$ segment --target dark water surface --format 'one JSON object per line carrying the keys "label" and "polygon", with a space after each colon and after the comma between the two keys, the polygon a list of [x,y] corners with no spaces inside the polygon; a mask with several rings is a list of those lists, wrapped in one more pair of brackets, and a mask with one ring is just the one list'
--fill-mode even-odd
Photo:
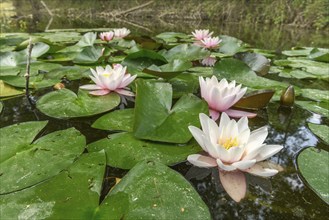
{"label": "dark water surface", "polygon": [[[208,206],[214,219],[326,219],[329,215],[329,206],[319,198],[307,187],[303,183],[299,176],[295,161],[298,152],[305,147],[317,147],[329,150],[327,146],[317,139],[307,127],[307,122],[329,125],[329,120],[303,110],[296,106],[291,109],[279,109],[279,103],[275,102],[269,104],[268,108],[258,112],[258,116],[248,122],[253,130],[267,124],[269,128],[269,135],[265,143],[283,145],[284,149],[270,159],[282,166],[284,170],[268,180],[251,176],[248,176],[248,190],[247,197],[238,204],[230,199],[220,186],[216,170],[203,170],[195,168],[186,162],[181,163],[171,167],[186,177],[193,185]],[[164,25],[158,21],[140,20],[115,22],[108,20],[93,20],[88,23],[76,21],[64,22],[65,18],[55,18],[49,26],[49,30],[67,28],[85,28],[126,27],[131,29],[133,34],[141,34],[154,36],[158,33],[169,31],[177,31],[187,33],[199,28],[209,28],[217,34],[224,34],[236,37],[250,44],[254,47],[262,49],[272,49],[280,51],[295,46],[329,47],[328,38],[328,33],[311,30],[302,30],[298,28],[271,26],[252,26],[248,24],[220,24],[206,22],[166,21]],[[25,97],[18,97],[3,101],[4,109],[0,116],[0,128],[13,124],[27,121],[44,120],[50,120],[43,134],[70,127],[74,127],[87,137],[87,144],[107,136],[108,132],[91,128],[91,125],[100,115],[94,117],[63,120],[54,119],[44,115],[32,106]],[[35,23],[34,26],[28,27],[26,31],[35,32],[43,31],[48,24],[48,18],[44,14],[39,17],[39,23]],[[109,167],[107,172],[122,177],[127,171]],[[52,89],[44,89],[32,94],[35,100]],[[79,82],[67,82],[66,88],[77,88]],[[11,28],[9,32],[16,32],[20,29]]]}

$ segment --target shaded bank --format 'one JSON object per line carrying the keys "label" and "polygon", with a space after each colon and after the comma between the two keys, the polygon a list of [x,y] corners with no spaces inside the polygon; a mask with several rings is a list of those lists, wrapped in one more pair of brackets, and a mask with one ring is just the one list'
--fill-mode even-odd
{"label": "shaded bank", "polygon": [[[284,0],[272,1],[266,0],[262,1],[248,0],[242,1],[238,0],[226,1],[220,0],[216,1],[210,0],[201,1],[185,0],[181,1],[169,0],[164,1],[156,0],[142,0],[138,1],[128,0],[113,0],[109,1],[103,0],[88,1],[84,0],[69,0],[65,1],[55,0],[44,0],[46,7],[38,0],[4,0],[12,4],[12,9],[6,17],[2,11],[2,32],[39,32],[47,29],[73,28],[120,27],[124,26],[130,29],[135,33],[154,34],[166,31],[176,31],[188,33],[196,28],[210,28],[217,34],[225,34],[237,37],[257,47],[272,49],[282,49],[294,46],[314,46],[328,47],[328,8],[329,2],[325,0],[308,1],[304,0],[288,1]],[[50,23],[50,16],[47,7],[53,16]]]}

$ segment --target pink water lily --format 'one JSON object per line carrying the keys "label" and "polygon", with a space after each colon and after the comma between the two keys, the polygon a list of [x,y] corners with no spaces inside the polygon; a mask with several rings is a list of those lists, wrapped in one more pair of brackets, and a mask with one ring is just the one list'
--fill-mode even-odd
{"label": "pink water lily", "polygon": [[214,57],[208,56],[210,57],[207,57],[201,60],[201,64],[205,66],[214,66],[216,62],[217,61],[215,57]]}
{"label": "pink water lily", "polygon": [[241,88],[241,84],[237,86],[235,81],[228,83],[226,79],[222,79],[219,83],[215,76],[212,76],[212,78],[207,78],[203,79],[203,77],[199,77],[199,80],[201,92],[201,97],[208,103],[209,109],[210,114],[215,121],[219,118],[219,113],[222,112],[228,113],[227,114],[232,117],[239,118],[245,116],[251,118],[256,116],[258,114],[248,112],[231,109],[230,108],[243,97],[247,90],[247,88]]}
{"label": "pink water lily", "polygon": [[218,167],[220,180],[225,190],[234,201],[238,202],[245,197],[246,191],[246,178],[244,172],[263,177],[269,177],[275,175],[279,171],[268,167],[266,162],[257,163],[263,161],[277,153],[284,147],[280,145],[268,145],[263,143],[268,135],[267,127],[265,126],[251,132],[248,126],[248,121],[247,117],[241,118],[238,122],[231,120],[226,113],[222,113],[219,125],[202,112],[199,116],[202,128],[202,130],[193,126],[189,126],[190,131],[197,142],[208,155],[197,154],[189,155],[187,160],[195,166],[207,168],[214,167]]}
{"label": "pink water lily", "polygon": [[196,31],[192,32],[192,36],[193,35],[195,40],[198,41],[200,41],[204,39],[204,38],[208,38],[212,36],[213,32],[209,32],[209,30],[205,29],[201,29],[199,30],[194,30]]}
{"label": "pink water lily", "polygon": [[124,67],[120,64],[114,64],[112,69],[111,65],[107,65],[105,69],[102,67],[96,67],[96,71],[93,69],[91,69],[92,74],[90,77],[95,84],[91,84],[80,86],[81,89],[90,90],[90,94],[99,96],[101,95],[105,95],[111,92],[115,92],[122,95],[131,96],[135,95],[126,87],[138,76],[136,75],[132,76],[126,72],[126,67]]}
{"label": "pink water lily", "polygon": [[112,30],[114,31],[114,37],[117,38],[123,38],[130,34],[130,30],[126,28],[118,28],[120,29],[116,29]]}
{"label": "pink water lily", "polygon": [[100,37],[101,40],[106,41],[110,41],[112,40],[114,36],[114,32],[112,31],[108,31],[110,32],[104,32],[100,33],[99,37]]}
{"label": "pink water lily", "polygon": [[214,49],[219,47],[219,43],[222,41],[218,38],[220,37],[205,37],[207,38],[203,38],[200,42],[202,47],[210,49]]}

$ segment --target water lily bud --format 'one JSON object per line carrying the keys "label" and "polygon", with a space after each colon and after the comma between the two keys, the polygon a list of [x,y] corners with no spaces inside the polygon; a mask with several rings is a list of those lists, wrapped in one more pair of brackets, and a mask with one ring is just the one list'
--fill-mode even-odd
{"label": "water lily bud", "polygon": [[280,102],[281,106],[290,107],[292,107],[294,103],[295,97],[294,87],[291,85],[287,87],[286,90],[283,91],[280,98]]}
{"label": "water lily bud", "polygon": [[53,87],[55,90],[59,90],[65,88],[65,85],[62,83],[56,83]]}

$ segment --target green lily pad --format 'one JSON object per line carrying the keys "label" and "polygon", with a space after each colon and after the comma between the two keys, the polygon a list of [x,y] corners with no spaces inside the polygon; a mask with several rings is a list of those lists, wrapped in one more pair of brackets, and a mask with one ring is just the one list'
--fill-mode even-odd
{"label": "green lily pad", "polygon": [[162,33],[161,33],[155,36],[157,37],[155,38],[159,38],[163,40],[164,42],[168,44],[169,43],[174,43],[178,41],[180,40],[178,39],[187,39],[190,37],[184,33],[174,32],[164,32]]}
{"label": "green lily pad", "polygon": [[288,78],[305,79],[311,79],[318,78],[317,76],[311,73],[298,69],[288,69],[286,68],[279,71],[279,76],[281,77]]}
{"label": "green lily pad", "polygon": [[243,62],[239,60],[231,58],[227,58],[219,61],[214,67],[214,75],[220,78],[225,78],[229,80],[236,80],[237,82],[249,87],[256,89],[272,89],[274,88],[280,90],[284,89],[289,85],[277,81],[268,79],[257,75]]}
{"label": "green lily pad", "polygon": [[21,90],[18,90],[9,85],[7,85],[7,84],[2,81],[4,80],[0,80],[0,97],[7,97],[20,95],[25,93]]}
{"label": "green lily pad", "polygon": [[[29,88],[34,89],[38,89],[52,86],[57,83],[60,82],[60,79],[47,79],[44,74],[38,74],[40,75],[30,76],[29,81]],[[25,88],[26,86],[26,78],[23,76],[1,76],[0,79],[4,81],[6,83],[12,86],[20,88]]]}
{"label": "green lily pad", "polygon": [[310,53],[308,57],[309,59],[317,61],[326,62],[328,63],[329,61],[329,49],[315,48],[310,52]]}
{"label": "green lily pad", "polygon": [[82,51],[79,53],[78,54],[73,60],[74,63],[87,64],[96,63],[101,56],[102,54],[102,49],[101,47],[87,46],[88,47],[84,47]]}
{"label": "green lily pad", "polygon": [[3,108],[3,104],[0,100],[0,113],[2,113]]}
{"label": "green lily pad", "polygon": [[94,43],[97,37],[97,34],[92,32],[87,32],[89,33],[84,34],[80,40],[76,45],[80,47],[86,47],[93,46]]}
{"label": "green lily pad", "polygon": [[184,177],[161,163],[151,162],[140,162],[115,186],[108,196],[110,198],[114,196],[121,198],[127,194],[129,197],[129,206],[126,206],[126,212],[124,216],[124,219],[173,219],[201,219],[206,220],[211,218],[208,208],[190,183],[186,181]]}
{"label": "green lily pad", "polygon": [[174,99],[179,98],[189,93],[197,93],[197,92],[199,88],[199,81],[197,76],[187,73],[183,73],[174,78],[168,81],[171,83],[173,90],[173,97]]}
{"label": "green lily pad", "polygon": [[177,59],[175,60],[173,60],[170,62],[161,66],[152,65],[147,68],[144,69],[143,72],[156,76],[166,79],[170,79],[175,77],[184,71],[185,71],[192,67],[192,63],[189,61],[185,61]]}
{"label": "green lily pad", "polygon": [[329,102],[329,93],[327,89],[326,91],[315,89],[301,89],[301,94],[302,96],[316,101],[323,102]]}
{"label": "green lily pad", "polygon": [[282,55],[283,54],[287,56],[308,56],[313,49],[312,47],[295,47],[297,48],[292,48],[292,50],[288,50],[282,51]]}
{"label": "green lily pad", "polygon": [[104,149],[107,155],[107,164],[111,166],[116,167],[123,169],[130,169],[134,166],[139,162],[145,160],[150,160],[160,162],[164,164],[171,165],[181,162],[186,160],[187,156],[202,151],[202,150],[195,141],[190,141],[192,142],[185,145],[180,144],[176,145],[156,142],[148,141],[141,140],[136,138],[130,133],[120,133],[111,135],[106,138],[99,140],[88,145],[88,152],[96,152]]}
{"label": "green lily pad", "polygon": [[298,167],[301,174],[304,178],[312,190],[323,200],[329,205],[329,175],[328,177],[329,169],[329,152],[323,150],[319,150],[314,148],[307,148],[301,152],[298,156],[297,161]]}
{"label": "green lily pad", "polygon": [[47,123],[46,121],[42,122],[26,122],[6,127],[0,129],[1,145],[1,165],[0,163],[1,174],[0,178],[2,186],[0,190],[0,194],[16,191],[36,184],[44,180],[57,174],[62,170],[66,168],[83,152],[85,145],[85,137],[80,132],[73,128],[54,132],[40,138],[32,143],[31,142],[40,131],[44,128]]}
{"label": "green lily pad", "polygon": [[128,108],[130,109],[117,110],[104,115],[97,119],[92,125],[93,128],[101,129],[102,130],[114,130],[127,131],[131,131],[133,130],[134,110],[133,108]]}
{"label": "green lily pad", "polygon": [[91,75],[90,69],[89,67],[79,66],[62,66],[64,67],[57,68],[52,70],[45,74],[45,78],[48,79],[61,79],[64,77],[70,80],[75,80],[83,78],[89,78],[89,75]]}
{"label": "green lily pad", "polygon": [[[36,58],[41,56],[46,53],[47,53],[50,48],[50,46],[49,45],[42,42],[38,42],[34,44],[32,48],[31,57],[35,57]],[[26,55],[28,53],[28,49],[26,49],[25,51]]]}
{"label": "green lily pad", "polygon": [[[63,65],[58,64],[42,62],[32,62],[30,68],[30,76],[34,76],[40,74],[40,72],[45,72],[45,73],[51,70],[58,68],[59,68]],[[20,65],[9,67],[1,67],[0,77],[1,76],[17,76],[24,77],[24,76],[26,72],[26,64],[22,64]]]}
{"label": "green lily pad", "polygon": [[174,47],[167,51],[164,50],[159,52],[160,54],[166,58],[169,62],[174,60],[178,59],[186,61],[193,61],[202,59],[207,57],[210,56],[210,51],[207,50],[199,46],[187,44],[181,44]]}
{"label": "green lily pad", "polygon": [[328,145],[329,145],[329,127],[325,125],[320,125],[308,123],[308,126],[313,133],[319,137]]}
{"label": "green lily pad", "polygon": [[192,136],[188,129],[189,125],[199,126],[199,112],[208,113],[208,108],[206,102],[191,94],[183,95],[172,108],[172,87],[170,83],[154,82],[143,80],[138,80],[136,83],[137,86],[136,91],[135,115],[134,120],[134,135],[138,138],[156,141],[160,141],[174,143],[187,143],[192,137]]}
{"label": "green lily pad", "polygon": [[329,104],[327,103],[319,103],[311,101],[296,101],[294,102],[302,108],[307,110],[321,115],[327,117],[329,117]]}
{"label": "green lily pad", "polygon": [[144,69],[152,65],[156,65],[159,66],[167,63],[167,60],[161,55],[153,51],[149,50],[143,50],[145,49],[138,51],[130,54],[126,56],[127,57],[123,60],[122,65],[128,66],[128,69],[130,73],[135,73]]}
{"label": "green lily pad", "polygon": [[26,53],[25,51],[20,51],[18,52],[14,51],[12,52],[7,52],[0,55],[0,66],[1,68],[8,67],[15,67],[21,64],[25,64],[27,62],[27,58]]}
{"label": "green lily pad", "polygon": [[43,113],[51,117],[58,118],[65,118],[82,117],[94,115],[108,111],[116,107],[120,103],[120,99],[119,95],[115,93],[111,93],[107,95],[101,96],[95,96],[89,95],[88,91],[79,90],[77,95],[72,91],[67,89],[63,89],[51,92],[43,96],[38,100],[36,105],[39,110]]}
{"label": "green lily pad", "polygon": [[101,192],[102,183],[105,170],[105,152],[92,153],[84,154],[74,163],[67,169],[56,176],[47,180],[39,185],[17,192],[1,196],[0,203],[1,216],[5,219],[82,219],[108,219],[110,215],[112,219],[119,219],[123,216],[124,209],[128,204],[122,207],[110,208],[119,201],[111,199],[106,200],[107,204],[103,204],[99,207],[99,196]]}
{"label": "green lily pad", "polygon": [[220,44],[218,45],[220,46],[219,51],[220,52],[224,54],[233,55],[237,53],[237,52],[241,52],[245,50],[245,48],[246,44],[242,41],[236,38],[229,36],[225,35],[221,35],[218,37],[222,40]]}
{"label": "green lily pad", "polygon": [[253,71],[260,75],[266,75],[269,71],[270,67],[270,63],[268,59],[262,55],[256,53],[245,52],[241,53],[238,53],[234,56],[241,60],[248,65],[251,69]]}
{"label": "green lily pad", "polygon": [[194,75],[197,76],[207,77],[211,77],[213,74],[213,68],[211,67],[193,67],[189,69],[189,72]]}

